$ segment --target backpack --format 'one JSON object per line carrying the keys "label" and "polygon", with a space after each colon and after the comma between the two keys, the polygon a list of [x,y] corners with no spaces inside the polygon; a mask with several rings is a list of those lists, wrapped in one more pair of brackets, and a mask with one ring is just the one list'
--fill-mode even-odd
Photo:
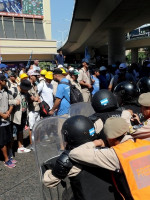
{"label": "backpack", "polygon": [[41,117],[45,117],[49,116],[50,107],[49,106],[45,101],[43,101],[39,104],[40,108],[40,115]]}
{"label": "backpack", "polygon": [[76,88],[76,86],[71,84],[69,80],[68,84],[67,82],[61,82],[58,84],[65,84],[70,86],[70,104],[81,102],[83,102],[83,98],[82,94],[79,89]]}

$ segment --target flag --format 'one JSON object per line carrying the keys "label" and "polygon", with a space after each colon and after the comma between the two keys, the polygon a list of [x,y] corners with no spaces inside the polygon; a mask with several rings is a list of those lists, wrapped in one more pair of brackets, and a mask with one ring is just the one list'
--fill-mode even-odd
{"label": "flag", "polygon": [[32,51],[29,58],[26,68],[27,70],[29,68],[31,63],[32,57],[32,52],[34,51]]}
{"label": "flag", "polygon": [[90,61],[90,57],[91,57],[88,50],[88,47],[86,47],[85,50],[85,60],[86,58],[89,62]]}

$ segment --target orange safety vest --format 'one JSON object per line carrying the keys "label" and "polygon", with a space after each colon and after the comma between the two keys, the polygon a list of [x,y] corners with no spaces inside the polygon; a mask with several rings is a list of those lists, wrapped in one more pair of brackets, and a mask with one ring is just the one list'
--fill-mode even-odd
{"label": "orange safety vest", "polygon": [[137,139],[136,142],[129,140],[125,142],[119,144],[115,146],[113,146],[114,151],[115,151],[120,162],[130,189],[131,194],[134,199],[135,200],[150,200],[150,141],[143,140]]}

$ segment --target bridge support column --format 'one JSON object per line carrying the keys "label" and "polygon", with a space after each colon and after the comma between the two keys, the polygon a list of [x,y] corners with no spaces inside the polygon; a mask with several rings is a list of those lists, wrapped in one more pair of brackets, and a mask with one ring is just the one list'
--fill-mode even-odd
{"label": "bridge support column", "polygon": [[108,47],[108,64],[113,64],[117,61],[121,62],[125,62],[125,34],[123,28],[114,28],[109,30]]}
{"label": "bridge support column", "polygon": [[138,63],[138,48],[134,48],[132,49],[131,50],[131,63]]}

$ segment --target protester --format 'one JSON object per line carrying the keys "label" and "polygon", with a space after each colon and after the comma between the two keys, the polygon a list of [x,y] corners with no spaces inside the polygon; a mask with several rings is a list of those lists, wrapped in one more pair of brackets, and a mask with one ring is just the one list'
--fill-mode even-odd
{"label": "protester", "polygon": [[[11,121],[13,122],[12,127],[13,125],[13,135],[14,137],[17,136],[18,145],[18,149],[17,152],[20,153],[27,153],[31,151],[31,150],[24,147],[23,142],[23,131],[27,122],[28,105],[27,98],[27,93],[32,87],[30,81],[26,80],[22,80],[20,84],[20,86],[18,86],[18,92],[15,102],[16,100],[16,105],[14,105],[14,107],[13,111],[11,115]],[[17,101],[21,102],[19,103],[19,105]]]}
{"label": "protester", "polygon": [[38,91],[38,93],[40,97],[41,102],[45,101],[43,102],[45,103],[49,106],[49,110],[51,110],[53,106],[54,101],[53,94],[53,84],[52,86],[51,82],[53,79],[53,73],[50,71],[48,71],[45,75],[45,79],[39,83],[37,87]]}
{"label": "protester", "polygon": [[70,81],[72,85],[76,85],[74,86],[82,93],[81,85],[80,85],[78,81],[78,77],[79,73],[78,70],[71,70],[70,73]]}
{"label": "protester", "polygon": [[45,81],[45,76],[47,72],[45,69],[41,70],[40,75],[39,81],[41,81],[39,82]]}
{"label": "protester", "polygon": [[56,55],[56,59],[55,60],[57,65],[62,65],[63,67],[65,59],[66,58],[63,54],[62,50],[60,50],[58,55]]}
{"label": "protester", "polygon": [[126,63],[121,63],[119,66],[119,70],[118,74],[114,76],[111,80],[109,85],[108,88],[110,91],[113,91],[117,84],[122,83],[120,82],[127,81],[136,82],[136,81],[132,74],[128,73],[127,68],[127,67]]}
{"label": "protester", "polygon": [[40,60],[36,59],[35,58],[33,66],[33,70],[38,72],[39,73],[40,72],[39,61]]}
{"label": "protester", "polygon": [[101,66],[100,69],[100,74],[99,78],[100,82],[100,88],[103,89],[108,89],[108,83],[109,85],[106,74],[107,72],[107,68],[105,66]]}
{"label": "protester", "polygon": [[98,77],[100,76],[99,69],[93,69],[93,75],[91,75],[91,78],[93,83],[92,87],[93,85],[92,96],[96,93],[96,92],[100,90],[100,81]]}
{"label": "protester", "polygon": [[13,98],[6,89],[5,87],[6,85],[6,77],[2,74],[0,74],[0,147],[4,157],[4,165],[10,168],[14,168],[16,165],[15,166],[16,161],[12,159],[14,158],[9,157],[8,152],[9,151],[8,146],[10,143],[12,139],[11,125],[10,124],[9,118],[12,111],[13,107],[9,102],[9,100],[12,100]]}
{"label": "protester", "polygon": [[36,87],[37,76],[39,76],[39,73],[35,71],[32,69],[33,70],[29,70],[28,73],[30,77],[30,80],[32,87],[28,92],[29,96],[28,94],[29,110],[29,124],[30,132],[29,130],[30,140],[30,144],[32,149],[32,138],[31,138],[33,126],[34,126],[35,122],[39,120],[40,119],[40,115],[39,113],[40,109],[39,105],[40,101],[40,98],[38,94],[37,85]]}
{"label": "protester", "polygon": [[53,73],[54,79],[57,83],[58,82],[57,90],[56,92],[55,101],[53,106],[49,113],[51,115],[55,114],[60,116],[64,116],[68,115],[70,106],[70,89],[69,85],[68,85],[64,83],[69,83],[69,79],[68,81],[63,74],[62,70],[57,68],[58,69],[55,69]]}

